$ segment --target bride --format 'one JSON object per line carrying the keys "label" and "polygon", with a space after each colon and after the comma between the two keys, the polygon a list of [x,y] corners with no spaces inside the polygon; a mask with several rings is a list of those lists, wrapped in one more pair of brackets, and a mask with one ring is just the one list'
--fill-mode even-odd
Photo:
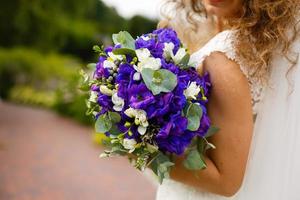
{"label": "bride", "polygon": [[[157,194],[157,200],[211,200],[226,199],[249,200],[300,200],[299,182],[300,176],[300,68],[298,56],[300,49],[299,27],[298,22],[299,0],[171,0],[177,10],[177,16],[183,16],[178,13],[184,11],[187,20],[198,34],[207,33],[208,27],[201,26],[199,21],[201,14],[208,19],[213,16],[218,33],[203,46],[192,54],[191,60],[197,64],[199,73],[209,71],[213,86],[208,108],[212,123],[220,127],[220,131],[210,139],[217,148],[209,151],[206,158],[207,168],[203,170],[195,171],[186,170],[182,164],[183,157],[175,157],[176,166],[171,170],[170,177],[159,186]],[[184,23],[175,22],[169,19],[170,24],[187,42],[187,36],[193,37],[190,31],[182,31],[185,27]],[[200,40],[192,40],[188,45],[191,50]]]}

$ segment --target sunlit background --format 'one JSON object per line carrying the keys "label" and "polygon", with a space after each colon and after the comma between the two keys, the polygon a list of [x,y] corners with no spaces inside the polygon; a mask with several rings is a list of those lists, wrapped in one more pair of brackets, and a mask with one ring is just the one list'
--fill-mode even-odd
{"label": "sunlit background", "polygon": [[103,148],[99,145],[99,136],[93,134],[92,120],[85,115],[86,108],[85,103],[86,95],[77,89],[80,81],[79,70],[83,68],[89,63],[97,61],[97,56],[92,49],[94,44],[111,44],[111,34],[122,30],[126,30],[135,36],[148,32],[157,27],[162,0],[60,0],[11,0],[0,2],[0,200],[47,199],[132,199],[154,199],[155,193],[155,187],[149,179],[134,170],[125,159],[101,160],[97,157]]}

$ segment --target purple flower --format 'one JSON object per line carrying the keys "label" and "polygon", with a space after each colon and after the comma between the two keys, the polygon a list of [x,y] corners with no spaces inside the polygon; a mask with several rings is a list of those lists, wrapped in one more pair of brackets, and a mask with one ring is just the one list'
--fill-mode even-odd
{"label": "purple flower", "polygon": [[111,100],[111,97],[103,94],[100,91],[99,93],[97,102],[102,108],[101,112],[99,113],[100,115],[108,111],[111,111],[113,106],[113,104]]}
{"label": "purple flower", "polygon": [[106,57],[100,56],[99,61],[96,65],[96,68],[94,74],[94,79],[98,79],[103,77],[108,78],[110,74],[107,68],[104,68],[103,64],[106,59]]}
{"label": "purple flower", "polygon": [[205,135],[207,132],[211,124],[210,120],[206,112],[206,110],[204,106],[202,106],[203,114],[203,115],[200,122],[200,126],[196,132],[196,134],[202,137],[205,136]]}
{"label": "purple flower", "polygon": [[[149,119],[153,118],[157,118],[162,117],[168,113],[169,111],[170,113],[170,105],[173,99],[173,96],[175,96],[171,93],[167,93],[156,96],[155,97],[155,104],[151,105],[146,108],[147,115]],[[158,118],[157,120],[159,120]]]}
{"label": "purple flower", "polygon": [[181,43],[178,37],[176,32],[172,29],[168,28],[161,28],[163,29],[158,29],[154,31],[153,30],[153,34],[157,34],[158,42],[164,44],[164,43],[168,43],[172,42],[174,44],[174,48],[173,53],[175,54],[179,48]]}
{"label": "purple flower", "polygon": [[[150,52],[153,57],[158,58],[162,58],[164,45],[165,44],[157,42],[156,38],[151,37],[151,35],[149,34],[139,38],[136,41],[135,46],[136,44],[136,49],[145,48],[147,48]],[[149,39],[145,39],[145,37],[149,37]]]}
{"label": "purple flower", "polygon": [[109,46],[104,49],[104,50],[107,55],[108,53],[113,51],[114,49],[114,47],[113,46]]}
{"label": "purple flower", "polygon": [[138,109],[144,109],[155,101],[155,99],[153,95],[149,89],[147,88],[145,84],[142,83],[138,85],[135,84],[130,87],[128,93],[130,97],[129,101],[130,107]]}
{"label": "purple flower", "polygon": [[91,91],[96,91],[97,92],[98,91],[99,93],[99,86],[98,86],[94,84],[91,86]]}
{"label": "purple flower", "polygon": [[188,122],[186,118],[182,116],[180,112],[178,113],[170,116],[170,117],[169,121],[166,121],[160,130],[156,137],[156,141],[159,147],[162,151],[165,151],[178,154],[178,155],[182,154],[184,150],[190,143],[194,135],[186,130]]}

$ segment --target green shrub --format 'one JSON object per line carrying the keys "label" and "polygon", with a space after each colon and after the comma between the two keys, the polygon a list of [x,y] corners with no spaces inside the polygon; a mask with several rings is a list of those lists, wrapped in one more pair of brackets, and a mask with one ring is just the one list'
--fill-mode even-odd
{"label": "green shrub", "polygon": [[90,119],[85,114],[86,109],[85,102],[86,96],[78,89],[78,85],[80,77],[79,72],[81,64],[75,59],[69,56],[64,56],[52,53],[50,54],[43,54],[31,49],[19,48],[15,48],[11,49],[0,49],[0,97],[8,100],[26,104],[37,105],[47,107],[55,110],[62,114],[69,116],[83,123],[90,124]]}
{"label": "green shrub", "polygon": [[52,91],[39,91],[29,86],[25,86],[17,85],[10,90],[9,94],[9,98],[15,102],[24,104],[35,105],[43,107],[51,108],[52,107],[55,105],[56,97],[54,92]]}

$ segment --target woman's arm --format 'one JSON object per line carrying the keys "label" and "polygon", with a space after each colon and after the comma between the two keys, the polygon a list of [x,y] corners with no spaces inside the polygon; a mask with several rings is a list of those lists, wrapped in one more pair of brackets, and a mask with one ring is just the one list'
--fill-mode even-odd
{"label": "woman's arm", "polygon": [[213,85],[210,98],[208,105],[208,113],[211,119],[212,123],[220,128],[219,132],[210,138],[210,142],[214,144],[216,148],[207,152],[206,162],[207,168],[203,170],[193,171],[185,169],[182,163],[184,157],[177,157],[175,160],[176,166],[171,171],[171,178],[202,190],[226,196],[231,196],[237,192],[243,180],[248,154],[251,141],[253,128],[253,121],[250,90],[247,79],[241,71],[238,65],[219,52],[215,52],[206,58],[203,66],[204,70],[209,72],[211,79]]}

